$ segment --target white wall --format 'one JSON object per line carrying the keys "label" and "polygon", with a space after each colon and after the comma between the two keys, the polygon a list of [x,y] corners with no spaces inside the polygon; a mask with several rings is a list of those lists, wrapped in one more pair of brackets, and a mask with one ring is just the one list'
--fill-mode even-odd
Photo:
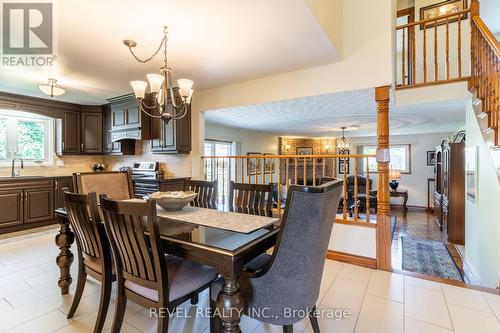
{"label": "white wall", "polygon": [[223,141],[236,142],[237,146],[236,155],[245,155],[249,152],[257,152],[278,154],[278,136],[265,133],[217,125],[209,123],[205,123],[205,137],[206,139]]}
{"label": "white wall", "polygon": [[[414,206],[427,207],[427,178],[433,178],[433,166],[427,166],[426,155],[426,151],[434,151],[436,146],[440,144],[443,140],[452,133],[434,133],[430,134],[422,134],[406,135],[390,136],[390,144],[411,144],[411,174],[402,174],[401,176],[399,188],[407,189],[409,197],[408,204]],[[376,137],[358,137],[356,138],[349,138],[353,147],[350,151],[356,152],[358,146],[367,145],[376,145]],[[373,179],[373,189],[377,190],[377,173],[371,173],[369,178]],[[402,198],[391,198],[391,203],[396,204],[402,204]],[[351,165],[351,173],[354,167]],[[361,165],[357,168],[361,170]]]}
{"label": "white wall", "polygon": [[467,262],[482,284],[485,286],[493,288],[498,286],[500,277],[500,211],[499,207],[500,199],[500,184],[496,175],[495,168],[492,161],[480,130],[479,125],[472,106],[472,102],[469,102],[466,108],[466,147],[477,147],[478,151],[478,175],[477,204],[476,206],[467,201],[465,209],[466,216],[465,221],[465,254]]}

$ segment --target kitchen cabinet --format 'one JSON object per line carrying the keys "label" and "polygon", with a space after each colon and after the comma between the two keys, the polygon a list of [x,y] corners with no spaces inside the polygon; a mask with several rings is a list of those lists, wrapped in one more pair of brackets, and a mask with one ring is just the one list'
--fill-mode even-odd
{"label": "kitchen cabinet", "polygon": [[130,94],[109,99],[111,111],[111,141],[115,142],[125,140],[149,140],[151,137],[150,128],[151,122],[150,117],[143,113],[140,108],[137,100],[133,94]]}
{"label": "kitchen cabinet", "polygon": [[[187,114],[182,118],[178,120],[172,120],[167,123],[160,119],[156,118],[152,118],[151,123],[151,135],[159,138],[151,140],[151,148],[153,153],[160,154],[189,154],[191,150],[191,106],[188,106]],[[170,96],[167,101],[170,111],[167,112],[173,113],[173,108],[170,102]],[[180,103],[180,99],[176,103]]]}
{"label": "kitchen cabinet", "polygon": [[54,215],[53,214],[54,207],[53,204],[54,190],[51,185],[45,187],[25,189],[24,192],[24,223],[31,223],[45,221],[53,219]]}
{"label": "kitchen cabinet", "polygon": [[80,153],[81,148],[80,123],[80,113],[72,111],[62,111],[61,123],[60,127],[61,134],[60,141],[61,139],[61,150],[62,154],[69,153]]}
{"label": "kitchen cabinet", "polygon": [[108,105],[103,108],[102,118],[103,116],[103,131],[102,135],[103,141],[103,153],[107,154],[118,155],[135,155],[135,141],[131,140],[112,142],[112,114],[111,109]]}
{"label": "kitchen cabinet", "polygon": [[23,223],[23,199],[24,193],[22,189],[7,189],[5,190],[0,190],[0,210],[3,214],[0,214],[0,228],[24,224]]}
{"label": "kitchen cabinet", "polygon": [[81,112],[81,151],[85,153],[100,153],[103,151],[102,142],[102,114],[99,112]]}
{"label": "kitchen cabinet", "polygon": [[68,189],[71,193],[73,190],[73,182],[71,177],[67,177],[69,178],[61,178],[55,179],[54,184],[54,190],[55,188],[54,197],[54,208],[60,208],[65,206],[64,201],[64,193],[65,189]]}

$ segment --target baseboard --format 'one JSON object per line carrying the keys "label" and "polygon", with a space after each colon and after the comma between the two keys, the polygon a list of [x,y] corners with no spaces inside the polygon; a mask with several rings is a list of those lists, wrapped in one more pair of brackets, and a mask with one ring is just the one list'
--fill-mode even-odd
{"label": "baseboard", "polygon": [[[412,205],[407,205],[408,211],[414,211],[423,212],[428,211],[428,207]],[[395,208],[402,209],[403,207],[403,205],[399,204],[390,204],[391,208]]]}
{"label": "baseboard", "polygon": [[0,235],[16,232],[35,228],[55,224],[56,224],[60,221],[56,218],[54,219],[45,221],[30,223],[23,224],[0,228]]}
{"label": "baseboard", "polygon": [[377,259],[358,255],[345,253],[337,251],[329,250],[326,255],[327,259],[339,261],[348,263],[373,269],[377,269]]}

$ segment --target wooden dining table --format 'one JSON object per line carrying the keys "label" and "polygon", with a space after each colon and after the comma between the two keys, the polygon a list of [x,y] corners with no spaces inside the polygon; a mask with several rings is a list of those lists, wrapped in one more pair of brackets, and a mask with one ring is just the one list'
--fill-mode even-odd
{"label": "wooden dining table", "polygon": [[[247,302],[240,290],[238,280],[246,264],[275,245],[279,230],[277,218],[258,216],[193,207],[185,207],[183,211],[171,214],[158,208],[157,214],[160,234],[165,252],[202,264],[213,266],[224,279],[222,289],[218,296],[216,306],[217,313],[221,314],[222,332],[240,332],[239,323]],[[55,209],[55,215],[59,218],[60,230],[54,241],[61,251],[56,259],[60,272],[58,283],[63,295],[68,293],[72,280],[70,269],[74,259],[71,247],[74,241],[74,236],[64,208]]]}

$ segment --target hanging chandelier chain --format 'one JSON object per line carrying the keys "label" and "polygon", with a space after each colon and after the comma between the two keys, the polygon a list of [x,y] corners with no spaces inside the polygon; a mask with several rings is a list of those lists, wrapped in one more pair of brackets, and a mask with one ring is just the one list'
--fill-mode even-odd
{"label": "hanging chandelier chain", "polygon": [[163,45],[164,47],[164,53],[165,57],[164,61],[165,67],[167,64],[166,56],[167,54],[167,34],[168,30],[165,26],[164,35],[160,44],[154,53],[149,57],[144,59],[140,59],[134,52],[131,45],[128,45],[128,48],[133,57],[139,62],[142,63],[146,63],[152,60],[160,51]]}

